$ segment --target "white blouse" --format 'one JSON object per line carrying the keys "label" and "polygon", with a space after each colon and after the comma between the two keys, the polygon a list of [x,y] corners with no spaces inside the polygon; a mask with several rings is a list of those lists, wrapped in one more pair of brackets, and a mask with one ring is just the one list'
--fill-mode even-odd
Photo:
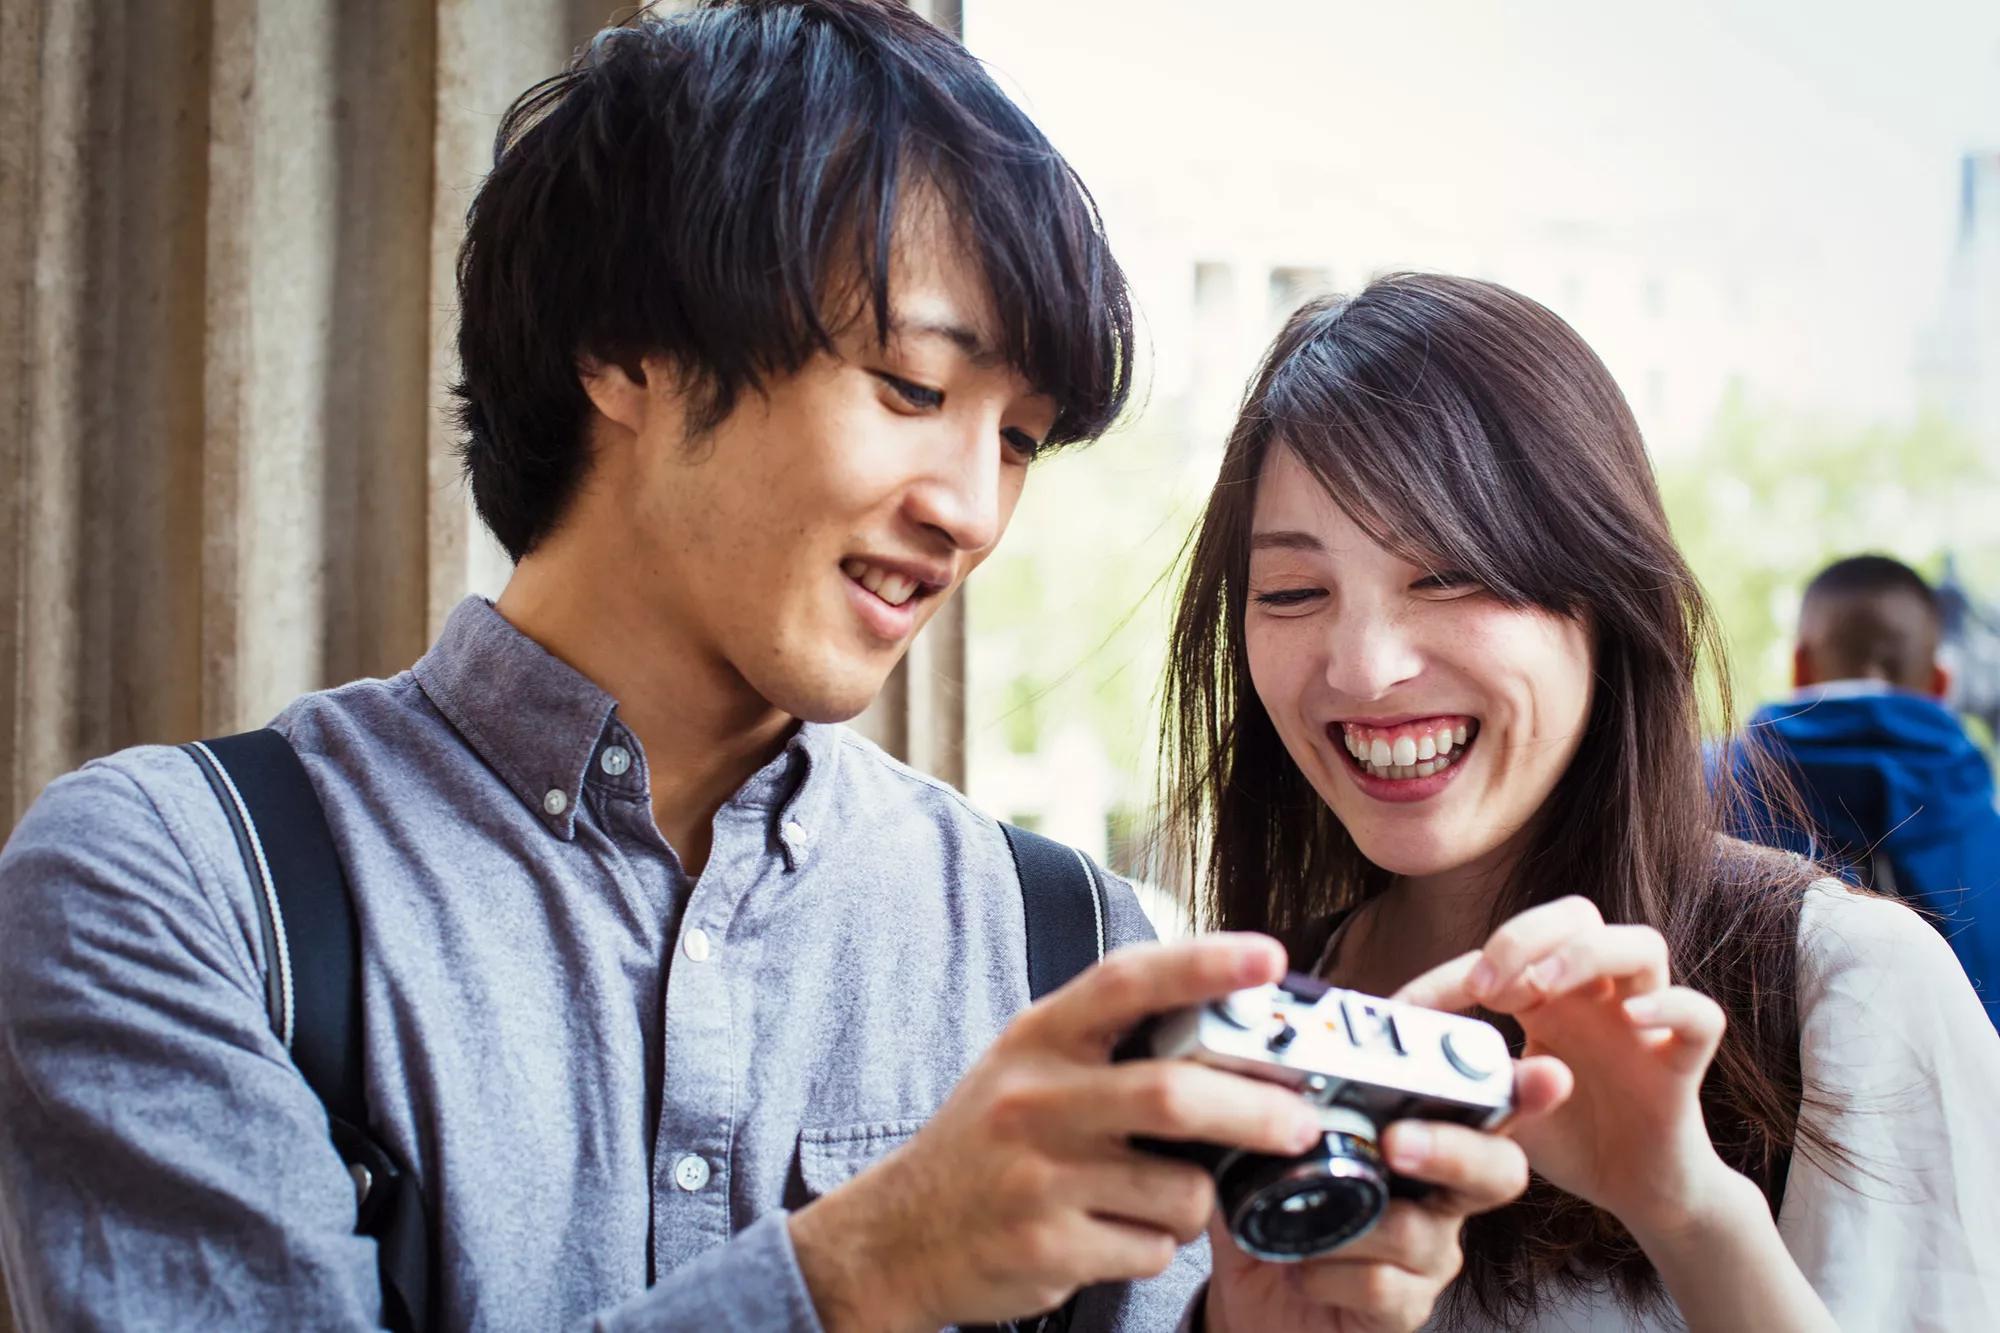
{"label": "white blouse", "polygon": [[[1936,929],[1897,901],[1855,895],[1833,880],[1808,889],[1802,910],[1799,998],[1803,1076],[1840,1103],[1833,1112],[1809,1116],[1852,1157],[1858,1171],[1794,1155],[1778,1220],[1781,1237],[1805,1276],[1844,1330],[2000,1331],[2000,1040],[1958,962]],[[1606,1291],[1579,1294],[1520,1328],[1539,1333],[1652,1332],[1680,1328],[1678,1319],[1634,1318]]]}

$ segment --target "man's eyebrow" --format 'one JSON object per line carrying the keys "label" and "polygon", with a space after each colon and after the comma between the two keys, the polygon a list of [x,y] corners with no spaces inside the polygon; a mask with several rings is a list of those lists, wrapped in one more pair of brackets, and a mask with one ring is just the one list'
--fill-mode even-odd
{"label": "man's eyebrow", "polygon": [[1269,530],[1253,533],[1250,544],[1251,550],[1275,549],[1314,552],[1324,552],[1325,548],[1319,538],[1307,532],[1296,530]]}
{"label": "man's eyebrow", "polygon": [[944,320],[899,318],[892,320],[889,330],[892,338],[910,340],[925,338],[938,338],[950,342],[978,369],[991,369],[1000,365],[1003,359],[975,332],[967,327]]}

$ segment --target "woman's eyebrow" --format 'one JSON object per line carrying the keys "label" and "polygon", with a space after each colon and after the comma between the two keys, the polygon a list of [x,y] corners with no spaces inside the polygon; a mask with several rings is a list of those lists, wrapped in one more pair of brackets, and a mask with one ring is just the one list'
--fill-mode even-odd
{"label": "woman's eyebrow", "polygon": [[1285,530],[1279,529],[1253,533],[1250,543],[1250,550],[1274,549],[1324,552],[1325,546],[1318,537],[1310,533],[1298,530]]}

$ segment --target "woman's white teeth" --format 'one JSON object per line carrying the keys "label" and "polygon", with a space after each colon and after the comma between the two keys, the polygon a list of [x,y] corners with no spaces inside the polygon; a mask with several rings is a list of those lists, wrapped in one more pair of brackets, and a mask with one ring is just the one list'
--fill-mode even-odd
{"label": "woman's white teeth", "polygon": [[856,559],[849,559],[842,563],[842,571],[892,606],[900,606],[907,602],[919,586],[918,581],[901,574],[885,570]]}
{"label": "woman's white teeth", "polygon": [[1466,744],[1469,734],[1467,724],[1441,726],[1434,732],[1398,736],[1392,740],[1382,737],[1364,738],[1355,730],[1343,728],[1343,741],[1350,754],[1373,776],[1397,779],[1429,777],[1454,763]]}

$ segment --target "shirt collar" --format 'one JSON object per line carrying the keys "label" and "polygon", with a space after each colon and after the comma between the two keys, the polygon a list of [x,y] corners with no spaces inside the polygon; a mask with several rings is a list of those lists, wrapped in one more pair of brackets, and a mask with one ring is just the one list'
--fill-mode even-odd
{"label": "shirt collar", "polygon": [[484,597],[468,597],[453,610],[439,639],[412,670],[428,697],[492,769],[543,822],[565,840],[572,837],[583,784],[615,708],[615,700],[578,671],[552,655],[513,626]]}
{"label": "shirt collar", "polygon": [[[567,841],[574,836],[576,814],[586,779],[636,795],[647,789],[648,777],[638,742],[615,718],[616,701],[587,677],[548,652],[508,622],[486,599],[467,597],[452,612],[438,641],[412,669],[417,681],[442,714],[545,825]],[[840,726],[804,723],[795,731],[782,752],[745,782],[728,805],[769,812],[772,839],[792,870],[801,867],[825,838],[842,741]],[[622,746],[627,753],[608,766],[599,751]]]}

